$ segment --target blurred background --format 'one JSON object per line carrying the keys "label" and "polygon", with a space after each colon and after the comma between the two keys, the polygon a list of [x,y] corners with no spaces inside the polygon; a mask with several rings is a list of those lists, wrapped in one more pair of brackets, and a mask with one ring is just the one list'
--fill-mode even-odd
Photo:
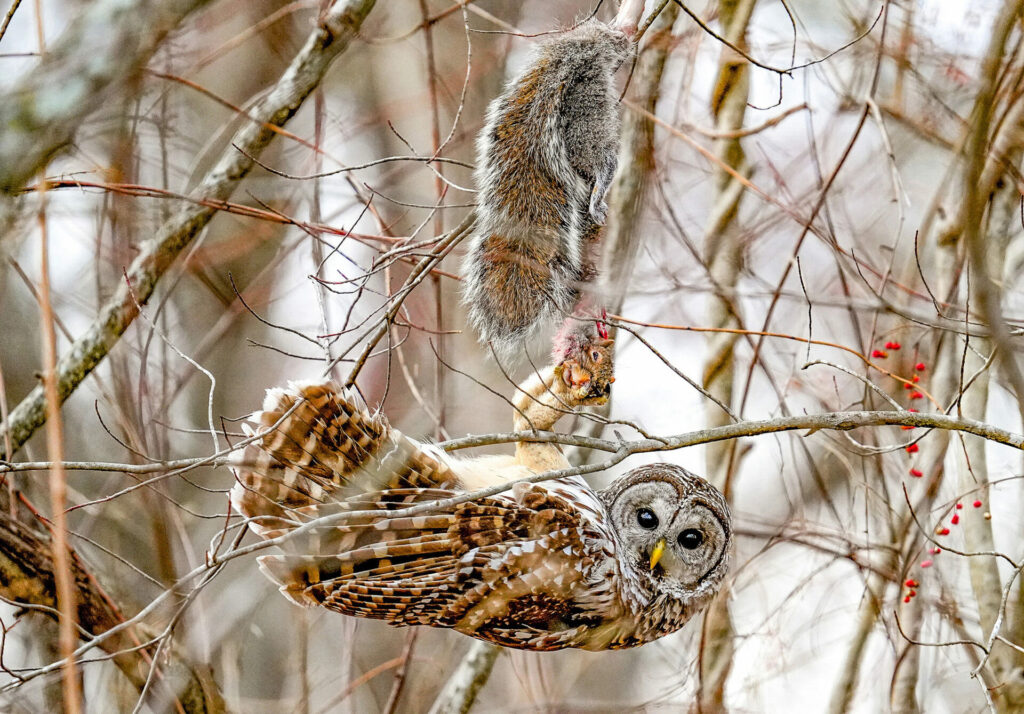
{"label": "blurred background", "polygon": [[[114,315],[127,325],[64,404],[69,542],[79,560],[79,577],[114,623],[142,612],[132,641],[80,655],[86,711],[423,712],[449,703],[441,692],[474,645],[448,631],[406,630],[290,605],[257,570],[254,553],[211,566],[210,553],[237,549],[226,494],[234,479],[225,466],[170,463],[222,453],[267,389],[293,379],[357,375],[359,390],[407,435],[440,440],[510,430],[512,384],[531,373],[529,359],[501,365],[466,327],[459,276],[465,241],[418,275],[416,268],[472,211],[476,138],[487,106],[548,31],[616,12],[613,0],[315,2],[9,1],[0,39],[0,157],[7,157],[0,196],[0,377],[4,416],[31,396],[46,368],[43,334],[53,315],[57,356],[78,355],[79,340]],[[1024,316],[1021,294],[1024,47],[1019,3],[990,0],[729,0],[679,3],[648,0],[641,50],[621,71],[623,142],[605,237],[603,294],[617,332],[617,380],[608,411],[561,427],[609,439],[681,434],[722,425],[829,412],[915,408],[1021,432],[1016,333]],[[589,480],[597,487],[643,462],[670,461],[707,476],[730,496],[738,529],[736,565],[723,597],[676,635],[627,653],[499,653],[476,698],[475,711],[965,712],[1024,708],[1024,602],[1017,585],[1022,499],[1019,450],[959,432],[882,426],[744,436],[631,458]],[[0,537],[0,682],[6,711],[56,711],[62,700],[58,645],[51,579]],[[317,21],[352,5],[359,21],[331,26],[349,45],[311,81],[286,128],[245,145],[249,119],[280,98],[297,58],[317,57]],[[47,469],[6,470],[5,529],[28,543],[49,544]],[[41,426],[10,456],[11,463],[52,461]],[[124,301],[127,269],[138,292],[153,278],[138,318]],[[535,365],[547,362],[550,334],[523,345]],[[213,188],[225,159],[252,167]],[[42,285],[41,236],[49,240],[49,289]],[[568,448],[571,463],[600,461],[603,455]],[[106,47],[118,26],[131,29],[119,48]],[[210,213],[190,224],[182,210]]]}

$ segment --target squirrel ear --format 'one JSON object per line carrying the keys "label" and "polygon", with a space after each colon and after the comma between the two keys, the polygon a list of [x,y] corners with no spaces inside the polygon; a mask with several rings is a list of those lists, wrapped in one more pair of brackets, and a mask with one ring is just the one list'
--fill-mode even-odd
{"label": "squirrel ear", "polygon": [[603,339],[595,340],[592,344],[598,347],[609,347],[614,344],[614,339],[608,338],[610,339]]}
{"label": "squirrel ear", "polygon": [[554,371],[555,378],[559,379],[568,384],[568,380],[563,376],[564,368],[564,363],[555,366]]}

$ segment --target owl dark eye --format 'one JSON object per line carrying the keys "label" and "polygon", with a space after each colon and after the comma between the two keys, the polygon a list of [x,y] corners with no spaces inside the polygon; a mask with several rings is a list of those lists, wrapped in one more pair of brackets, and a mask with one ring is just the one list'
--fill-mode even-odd
{"label": "owl dark eye", "polygon": [[691,528],[681,532],[678,537],[678,543],[684,548],[691,550],[698,548],[704,543],[704,535],[700,530]]}
{"label": "owl dark eye", "polygon": [[642,508],[637,511],[636,519],[639,525],[644,529],[651,530],[657,527],[660,521],[653,511],[647,508]]}

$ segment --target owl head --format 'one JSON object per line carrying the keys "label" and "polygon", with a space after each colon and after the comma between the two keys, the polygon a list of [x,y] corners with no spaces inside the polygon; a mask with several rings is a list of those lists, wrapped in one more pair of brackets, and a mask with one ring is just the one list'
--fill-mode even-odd
{"label": "owl head", "polygon": [[600,493],[621,547],[619,557],[632,567],[651,592],[686,601],[696,598],[708,598],[718,590],[728,570],[732,532],[730,511],[723,495],[710,483],[678,466],[662,463],[640,467],[629,472]]}

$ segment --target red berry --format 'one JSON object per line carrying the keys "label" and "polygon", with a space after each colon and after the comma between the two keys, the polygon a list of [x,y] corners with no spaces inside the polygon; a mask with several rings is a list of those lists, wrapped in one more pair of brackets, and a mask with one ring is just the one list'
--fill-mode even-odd
{"label": "red berry", "polygon": [[908,596],[905,596],[903,600],[904,603],[909,603],[911,598],[910,598],[909,594]]}
{"label": "red berry", "polygon": [[912,376],[912,382],[917,383],[921,380],[920,379],[919,375],[915,374],[913,375]]}
{"label": "red berry", "polygon": [[908,594],[909,597],[913,597],[917,594],[916,590],[910,590]]}
{"label": "red berry", "polygon": [[921,562],[920,565],[921,568],[927,568],[932,566],[933,562],[930,558]]}
{"label": "red berry", "polygon": [[983,505],[981,500],[975,500],[972,504],[974,508],[979,508]]}
{"label": "red berry", "polygon": [[892,342],[887,344],[887,348],[894,350],[898,350],[901,348],[901,344],[898,342]]}
{"label": "red berry", "polygon": [[963,504],[961,503],[957,503],[955,507],[958,510],[963,508]]}
{"label": "red berry", "polygon": [[941,552],[941,548],[937,547],[934,547],[929,549],[929,553],[933,555],[936,555]]}
{"label": "red berry", "polygon": [[909,453],[916,453],[919,451],[919,447],[916,443],[912,443],[906,447],[906,451]]}
{"label": "red berry", "polygon": [[885,358],[888,356],[886,352],[876,349],[871,354],[872,358]]}
{"label": "red berry", "polygon": [[908,382],[909,383],[904,383],[903,388],[907,390],[913,389],[913,385],[912,384]]}
{"label": "red berry", "polygon": [[919,583],[915,580],[911,578],[912,579],[907,579],[905,582],[906,587],[911,588],[917,587]]}
{"label": "red berry", "polygon": [[950,533],[950,529],[946,527],[943,527],[942,529],[938,531],[938,535],[940,535],[944,536],[949,534]]}
{"label": "red berry", "polygon": [[915,468],[911,468],[909,472],[911,476],[916,477],[914,478],[919,478],[923,477],[923,472],[920,470]]}
{"label": "red berry", "polygon": [[919,399],[923,398],[924,395],[920,392],[915,390],[910,393],[909,398],[912,399]]}
{"label": "red berry", "polygon": [[954,514],[951,519],[951,524],[956,526],[959,522],[959,515],[954,513]]}
{"label": "red berry", "polygon": [[920,371],[925,371],[926,367],[925,363],[921,362],[919,362],[914,366],[915,370]]}
{"label": "red berry", "polygon": [[915,408],[911,407],[907,409],[908,412],[917,413],[919,413],[919,410]]}

